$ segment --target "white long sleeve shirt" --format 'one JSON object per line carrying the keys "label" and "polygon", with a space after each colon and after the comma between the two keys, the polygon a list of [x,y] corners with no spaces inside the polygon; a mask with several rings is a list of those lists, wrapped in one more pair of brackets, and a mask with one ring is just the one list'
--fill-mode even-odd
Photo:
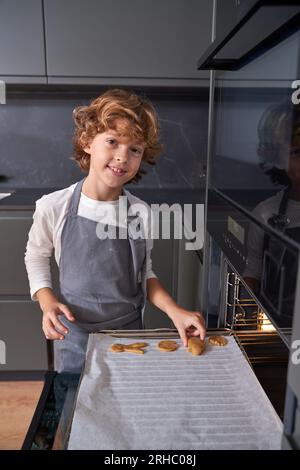
{"label": "white long sleeve shirt", "polygon": [[[44,196],[36,201],[36,207],[33,217],[33,223],[29,232],[28,240],[25,255],[25,263],[30,285],[30,292],[32,300],[37,300],[35,293],[40,289],[47,287],[52,288],[52,284],[50,266],[50,259],[54,251],[55,259],[59,267],[61,251],[61,236],[71,199],[76,183],[64,189],[53,192]],[[81,193],[78,209],[78,215],[99,222],[99,213],[106,212],[105,222],[109,220],[112,225],[126,226],[126,220],[123,220],[118,214],[118,201],[99,201],[92,199]],[[152,269],[151,251],[153,247],[153,241],[149,236],[146,240],[146,279],[154,277],[157,277]],[[131,198],[131,203],[143,204],[147,206],[145,202],[126,191],[126,195]]]}

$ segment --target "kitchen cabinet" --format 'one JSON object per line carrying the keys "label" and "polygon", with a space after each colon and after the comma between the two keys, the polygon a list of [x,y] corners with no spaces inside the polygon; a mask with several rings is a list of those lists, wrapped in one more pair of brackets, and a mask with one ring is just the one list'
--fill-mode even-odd
{"label": "kitchen cabinet", "polygon": [[38,303],[27,300],[17,300],[17,298],[6,300],[5,301],[1,295],[0,300],[0,340],[4,342],[6,359],[4,364],[0,363],[0,371],[40,371],[47,370],[48,366],[46,340],[41,329],[42,325],[42,315]]}
{"label": "kitchen cabinet", "polygon": [[126,85],[146,85],[195,86],[208,85],[209,71],[197,71],[197,58],[207,49],[211,39],[212,10],[213,2],[209,0],[154,0],[150,2],[146,0],[113,0],[109,1],[95,0],[44,0],[45,32],[48,82],[63,84],[76,83],[85,84]]}
{"label": "kitchen cabinet", "polygon": [[[201,300],[203,287],[202,288],[203,276],[203,255],[202,251],[204,243],[204,204],[198,204],[194,206],[193,215],[186,211],[183,223],[183,238],[178,240],[177,287],[177,303],[187,310],[202,310]],[[197,231],[197,236],[195,236],[194,229]]]}
{"label": "kitchen cabinet", "polygon": [[[176,299],[177,259],[177,240],[171,240],[155,239],[154,242],[152,252],[152,262],[153,270],[165,289]],[[144,313],[144,323],[146,329],[163,328],[174,328],[173,324],[167,315],[148,301]]]}
{"label": "kitchen cabinet", "polygon": [[9,211],[0,213],[0,258],[1,262],[0,277],[0,296],[4,295],[15,296],[27,296],[29,292],[28,280],[24,260],[25,248],[30,227],[32,223],[32,212],[19,212]]}
{"label": "kitchen cabinet", "polygon": [[0,5],[0,79],[8,83],[46,83],[45,55],[44,42],[42,0],[28,0],[24,1],[16,0],[1,0]]}
{"label": "kitchen cabinet", "polygon": [[[0,327],[1,355],[5,352],[5,362],[0,356],[0,372],[7,372],[42,371],[48,369],[47,343],[42,330],[42,315],[38,303],[31,300],[26,269],[24,262],[24,256],[30,227],[32,223],[32,211],[2,210],[0,214]],[[52,259],[52,272],[54,288],[57,289],[58,272]]]}
{"label": "kitchen cabinet", "polygon": [[179,305],[188,310],[201,310],[201,290],[203,271],[203,264],[198,252],[195,250],[186,250],[186,239],[181,239],[178,244],[178,265],[177,288],[177,301]]}

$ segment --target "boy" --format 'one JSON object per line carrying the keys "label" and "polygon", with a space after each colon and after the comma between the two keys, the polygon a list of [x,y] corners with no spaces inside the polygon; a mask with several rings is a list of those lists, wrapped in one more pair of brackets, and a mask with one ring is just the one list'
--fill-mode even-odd
{"label": "boy", "polygon": [[[205,326],[201,313],[183,310],[169,295],[151,270],[151,257],[152,241],[147,237],[134,239],[129,237],[99,238],[99,213],[106,214],[111,226],[119,225],[117,229],[127,231],[127,219],[116,222],[116,213],[119,209],[118,198],[125,195],[131,208],[136,203],[144,203],[122,188],[126,183],[138,180],[141,176],[140,167],[142,160],[152,164],[161,149],[158,139],[158,119],[155,111],[150,103],[125,90],[113,89],[106,92],[86,106],[74,109],[75,133],[75,159],[82,170],[88,173],[87,177],[78,183],[62,190],[44,196],[37,202],[26,250],[25,261],[29,279],[32,299],[38,299],[43,315],[43,330],[47,339],[54,340],[55,370],[79,372],[84,362],[88,334],[103,329],[137,329],[142,327],[142,316],[147,298],[170,317],[177,329],[184,345],[187,346],[187,334],[205,336]],[[53,248],[59,269],[60,299],[56,298],[52,290],[49,262]]]}

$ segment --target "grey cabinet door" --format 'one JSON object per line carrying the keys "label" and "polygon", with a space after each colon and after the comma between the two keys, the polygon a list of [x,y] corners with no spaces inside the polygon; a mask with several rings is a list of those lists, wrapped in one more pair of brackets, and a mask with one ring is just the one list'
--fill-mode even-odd
{"label": "grey cabinet door", "polygon": [[48,366],[47,357],[47,349],[46,340],[42,331],[42,314],[37,303],[29,301],[0,300],[0,371],[24,371],[47,370]]}
{"label": "grey cabinet door", "polygon": [[29,295],[29,285],[24,260],[24,256],[28,237],[28,233],[32,223],[32,212],[17,212],[12,211],[0,214],[0,263],[1,267],[0,272],[0,295]]}
{"label": "grey cabinet door", "polygon": [[[155,239],[152,254],[152,262],[153,270],[162,284],[169,294],[175,297],[174,286],[174,273],[176,273],[174,266],[176,259],[174,259],[174,240],[169,240]],[[148,302],[145,310],[144,321],[146,329],[163,328],[174,328],[173,324],[167,315],[149,302]]]}
{"label": "grey cabinet door", "polygon": [[[0,296],[30,296],[29,284],[24,259],[28,236],[29,231],[32,224],[32,211],[1,211],[0,216]],[[57,265],[53,256],[51,259],[50,265],[52,276],[53,289],[58,293],[59,275]]]}
{"label": "grey cabinet door", "polygon": [[178,261],[177,295],[177,301],[179,305],[188,310],[201,310],[200,300],[201,296],[202,272],[203,266],[195,250],[186,250],[186,239],[179,240],[178,248],[179,252]]}
{"label": "grey cabinet door", "polygon": [[[9,76],[24,76],[18,79],[19,82],[28,82],[27,76],[40,76],[44,79],[40,82],[46,81],[44,40],[43,23],[42,0],[0,0],[0,76],[5,82],[15,81]],[[40,80],[33,79],[29,81],[35,82]]]}
{"label": "grey cabinet door", "polygon": [[172,80],[189,80],[197,86],[199,78],[208,78],[208,71],[197,71],[197,60],[209,45],[211,39],[212,7],[213,2],[209,0],[109,0],[44,0],[47,67],[50,82],[52,77],[73,77],[104,77],[107,83],[116,78],[129,80],[139,78],[139,84],[145,79],[163,79],[172,83]]}

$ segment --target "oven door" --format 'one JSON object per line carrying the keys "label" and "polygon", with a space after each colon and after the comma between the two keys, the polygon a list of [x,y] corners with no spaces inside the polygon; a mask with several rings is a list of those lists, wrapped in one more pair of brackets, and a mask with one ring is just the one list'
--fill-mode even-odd
{"label": "oven door", "polygon": [[257,301],[275,326],[285,343],[290,347],[294,315],[297,309],[296,297],[297,289],[297,273],[299,262],[299,245],[290,239],[279,234],[271,227],[267,227],[239,207],[222,193],[210,188],[208,194],[207,231],[233,266],[236,272],[252,292]]}
{"label": "oven door", "polygon": [[[215,40],[199,62],[199,68],[211,68],[209,136],[207,215],[206,219],[207,229],[213,241],[221,250],[239,276],[244,281],[291,350],[286,404],[285,433],[291,447],[300,448],[299,435],[300,421],[299,417],[300,389],[299,372],[293,358],[297,361],[297,347],[300,336],[299,307],[300,298],[299,259],[300,236],[300,61],[299,2],[262,1],[249,3],[249,9],[228,31],[218,32],[218,21]],[[252,26],[260,24],[260,18],[265,15],[266,29]],[[205,255],[204,266],[209,268],[209,255]],[[217,7],[216,18],[221,1],[215,1]],[[207,241],[204,253],[210,253]]]}
{"label": "oven door", "polygon": [[[265,48],[259,47],[260,43],[249,45],[246,40],[248,34],[239,46],[241,50],[234,57],[241,58],[255,47],[256,54],[248,55],[247,65],[242,61],[231,71],[228,64],[234,56],[233,49],[238,46],[241,31],[248,31],[248,26],[262,11],[266,12],[271,5],[262,7],[263,2],[255,2],[241,20],[243,25],[240,30],[236,26],[222,39],[216,30],[216,40],[210,48],[218,56],[228,52],[229,62],[222,65],[228,70],[217,70],[212,73],[210,110],[210,146],[208,168],[207,229],[239,274],[243,278],[273,322],[284,333],[292,330],[298,271],[298,253],[300,245],[300,33],[293,22],[300,11],[299,2],[285,2],[286,7],[276,8],[283,2],[274,2],[274,18],[266,23],[273,29],[270,35],[274,42],[265,43]],[[219,69],[220,63],[211,62],[211,67]],[[277,33],[284,24],[285,34]],[[229,41],[232,47],[228,48]]]}

